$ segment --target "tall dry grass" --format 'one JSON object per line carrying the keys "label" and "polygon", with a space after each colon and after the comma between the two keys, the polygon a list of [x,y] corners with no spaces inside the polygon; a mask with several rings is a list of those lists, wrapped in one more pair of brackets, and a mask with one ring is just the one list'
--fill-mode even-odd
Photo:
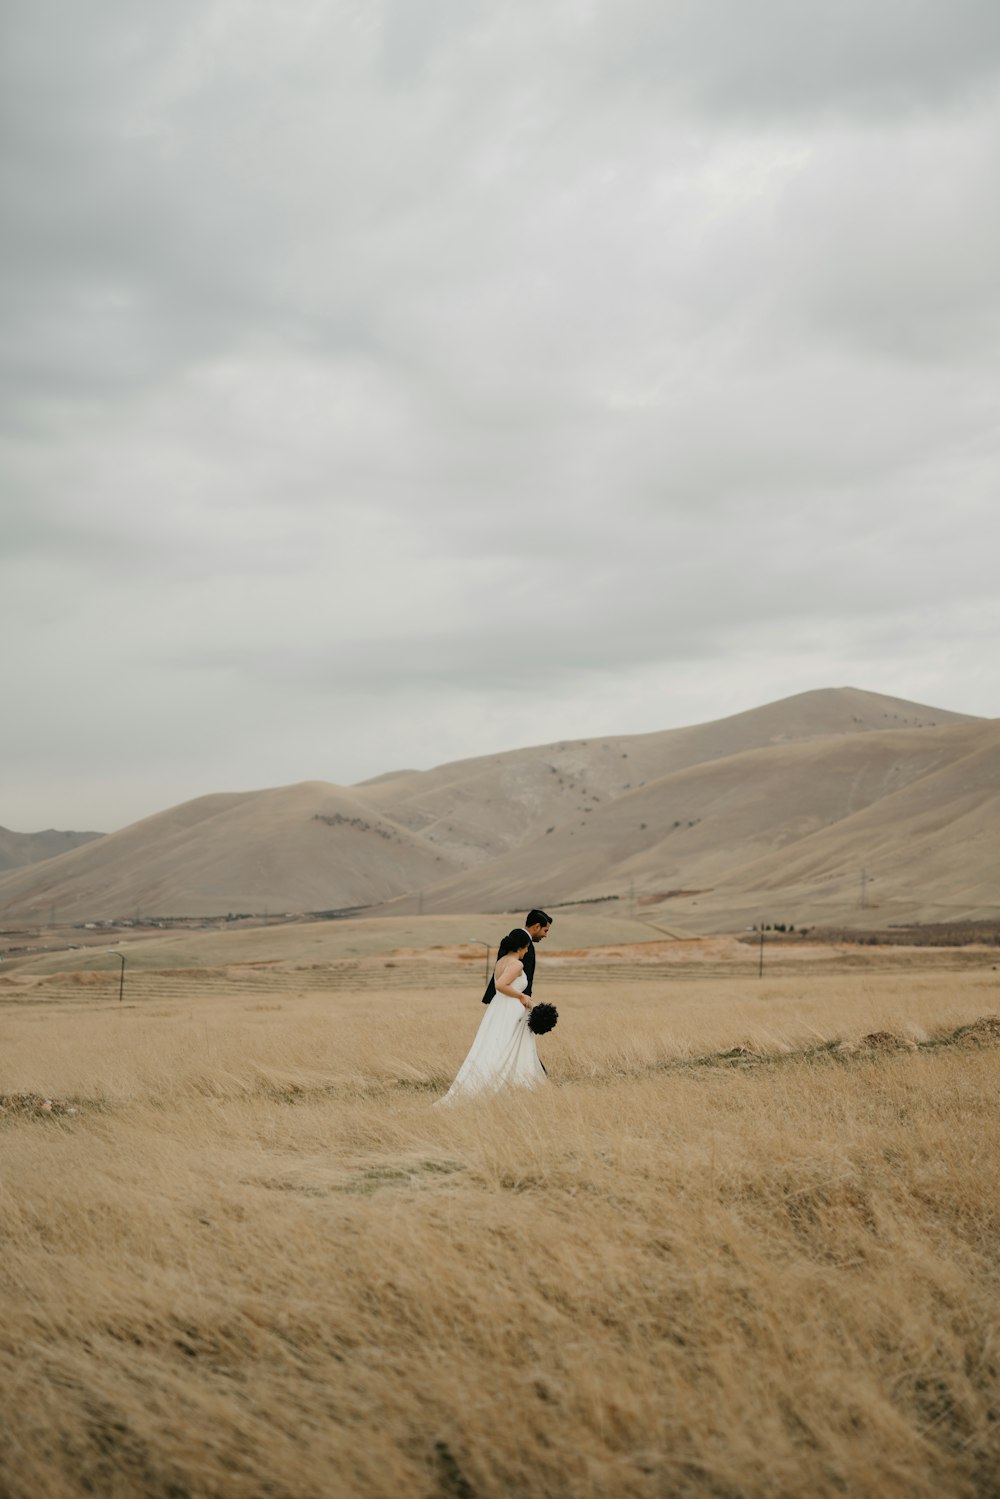
{"label": "tall dry grass", "polygon": [[[995,1495],[1000,1454],[1000,1238],[996,1102],[1000,1048],[953,1032],[998,1004],[994,974],[797,976],[749,987],[745,978],[626,983],[583,963],[550,978],[562,1021],[541,1047],[554,1081],[542,1091],[433,1110],[481,1018],[475,995],[454,975],[429,988],[425,969],[338,976],[335,989],[288,974],[233,981],[207,972],[135,989],[124,1007],[102,989],[61,979],[13,992],[0,1012],[0,1094],[43,1094],[76,1107],[77,1114],[10,1112],[3,1126],[0,1492],[7,1496],[401,1496],[880,1496]],[[874,1031],[899,1039],[856,1045]]]}

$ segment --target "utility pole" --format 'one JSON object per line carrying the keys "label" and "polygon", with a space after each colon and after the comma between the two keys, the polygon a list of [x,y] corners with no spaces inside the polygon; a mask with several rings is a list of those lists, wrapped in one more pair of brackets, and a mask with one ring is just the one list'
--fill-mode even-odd
{"label": "utility pole", "polygon": [[126,962],[126,955],[120,951],[114,950],[109,950],[112,956],[117,956],[121,962],[119,995],[119,1002],[121,1003],[123,998],[124,978]]}
{"label": "utility pole", "polygon": [[867,904],[866,897],[866,887],[868,879],[866,868],[862,867],[860,874],[860,908],[865,909]]}
{"label": "utility pole", "polygon": [[758,977],[761,978],[764,970],[764,924],[761,920],[760,927],[759,964]]}

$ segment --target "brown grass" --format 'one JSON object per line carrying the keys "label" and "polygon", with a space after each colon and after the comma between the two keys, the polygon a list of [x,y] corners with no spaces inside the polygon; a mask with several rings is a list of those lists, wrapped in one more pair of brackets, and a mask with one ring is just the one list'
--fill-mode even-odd
{"label": "brown grass", "polygon": [[790,973],[757,983],[745,975],[646,975],[608,956],[540,969],[561,1024],[540,1046],[554,1082],[542,1091],[434,1111],[481,1015],[466,964],[442,965],[439,983],[417,958],[288,969],[136,973],[123,1006],[109,973],[95,986],[64,975],[5,986],[0,1007],[0,1093],[55,1102],[3,1113],[0,1490],[6,1498],[254,1496],[614,1496],[904,1496],[908,1499],[994,1495],[1000,1455],[1000,1266],[996,1023],[963,1029],[999,1007],[993,969]]}

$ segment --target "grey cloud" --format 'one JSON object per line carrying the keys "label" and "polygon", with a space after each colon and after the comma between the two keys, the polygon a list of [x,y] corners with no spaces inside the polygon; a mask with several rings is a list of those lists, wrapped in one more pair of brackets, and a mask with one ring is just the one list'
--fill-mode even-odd
{"label": "grey cloud", "polygon": [[996,110],[934,129],[924,123],[893,135],[851,136],[824,143],[810,172],[791,184],[782,207],[787,316],[799,314],[831,340],[879,350],[897,358],[951,363],[965,352],[992,362],[1000,318],[1000,206],[992,186],[1000,169],[1000,118]]}
{"label": "grey cloud", "polygon": [[1000,11],[988,0],[918,0],[914,3],[869,3],[865,0],[844,0],[839,4],[788,4],[775,0],[748,6],[737,0],[627,0],[599,12],[600,55],[611,78],[638,80],[650,87],[665,88],[681,106],[732,119],[771,119],[822,115],[885,118],[957,104],[996,83],[1000,69]]}
{"label": "grey cloud", "polygon": [[[186,792],[325,774],[337,779],[504,746],[511,702],[524,704],[527,739],[665,726],[834,679],[988,712],[997,687],[989,635],[996,529],[997,142],[997,12],[970,4],[866,7],[653,3],[501,7],[445,1],[352,6],[178,5],[151,17],[127,4],[9,6],[7,342],[3,365],[4,615],[34,622],[30,656],[3,662],[4,700],[44,699],[16,725],[18,764],[40,807],[48,785],[91,787],[111,807],[116,779],[146,812]],[[128,703],[129,736],[120,740],[90,689],[95,663]],[[522,662],[542,645],[548,667],[525,683]],[[88,800],[77,825],[115,822]]]}
{"label": "grey cloud", "polygon": [[426,80],[427,73],[435,58],[454,46],[456,37],[466,37],[490,15],[484,0],[428,0],[418,9],[404,0],[384,0],[381,10],[379,33],[379,57],[382,76],[389,87],[411,88]]}
{"label": "grey cloud", "polygon": [[386,595],[376,595],[369,610],[327,616],[321,638],[312,639],[290,597],[277,611],[261,602],[254,641],[241,640],[242,624],[225,638],[166,653],[165,665],[198,673],[229,672],[264,689],[388,699],[414,682],[462,693],[484,683],[505,691],[525,686],[524,663],[541,654],[546,692],[558,698],[583,675],[610,676],[640,667],[717,659],[735,650],[748,629],[793,643],[874,631],[903,640],[913,635],[915,621],[940,603],[922,558],[932,546],[943,569],[964,568],[967,607],[989,610],[994,592],[991,562],[969,560],[969,532],[989,517],[985,510],[952,527],[944,519],[931,538],[913,527],[902,500],[894,517],[875,523],[858,507],[799,516],[794,509],[753,510],[742,525],[737,517],[652,526],[643,533],[591,539],[589,560],[563,556],[564,535],[552,537],[551,555],[496,567],[484,584],[438,601],[434,586],[422,594],[398,574],[387,589],[402,600],[405,629],[386,627]]}

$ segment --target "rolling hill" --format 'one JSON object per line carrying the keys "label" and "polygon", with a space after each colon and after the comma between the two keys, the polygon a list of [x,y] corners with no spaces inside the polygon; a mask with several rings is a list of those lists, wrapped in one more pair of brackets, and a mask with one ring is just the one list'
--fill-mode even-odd
{"label": "rolling hill", "polygon": [[470,866],[483,863],[582,813],[590,813],[669,774],[752,750],[899,729],[921,729],[969,721],[962,716],[853,688],[812,691],[706,724],[647,734],[562,742],[452,763],[424,772],[405,772],[353,789],[389,816]]}
{"label": "rolling hill", "polygon": [[207,796],[169,809],[38,866],[17,871],[0,879],[0,917],[69,922],[137,915],[195,915],[319,910],[377,904],[440,877],[458,867],[447,855],[381,815],[346,790],[324,783],[309,782],[287,788]]}
{"label": "rolling hill", "polygon": [[[618,900],[627,908],[645,908],[652,919],[692,930],[728,930],[763,918],[794,922],[936,920],[1000,914],[995,852],[1000,843],[1000,722],[976,721],[934,729],[890,731],[754,749],[667,774],[621,797],[609,806],[583,806],[562,824],[482,867],[423,891],[420,904],[428,911],[455,909],[457,900],[493,910],[511,889],[523,890],[523,904]],[[391,909],[404,912],[409,902],[397,900]]]}
{"label": "rolling hill", "polygon": [[0,827],[0,873],[36,863],[73,849],[102,836],[99,832],[62,831],[51,829],[35,833],[20,833]]}
{"label": "rolling hill", "polygon": [[980,915],[995,897],[990,849],[1000,815],[1000,724],[848,688],[809,692],[715,722],[651,734],[568,741],[456,762],[423,772],[400,770],[347,789],[321,782],[198,798],[30,868],[0,876],[0,918],[82,920],[124,916],[318,911],[364,907],[376,914],[497,910],[615,898],[632,909],[697,930],[722,930],[757,917],[763,899],[775,920],[842,920],[857,908],[860,870],[865,869],[866,908],[910,919],[931,907]]}

